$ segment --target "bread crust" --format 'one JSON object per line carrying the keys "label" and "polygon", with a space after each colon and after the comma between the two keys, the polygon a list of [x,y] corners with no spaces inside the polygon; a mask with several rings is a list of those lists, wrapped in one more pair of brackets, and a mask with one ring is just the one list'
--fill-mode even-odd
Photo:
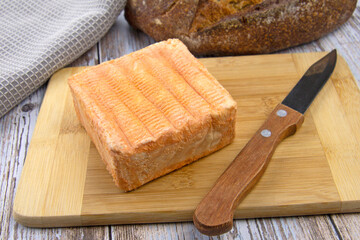
{"label": "bread crust", "polygon": [[210,0],[171,0],[167,1],[155,0],[129,0],[126,7],[125,16],[128,22],[133,26],[143,31],[158,41],[170,38],[178,38],[184,42],[192,53],[198,55],[227,55],[250,54],[269,53],[315,40],[332,31],[348,20],[356,6],[356,0],[242,0],[234,1],[224,0],[220,1]]}

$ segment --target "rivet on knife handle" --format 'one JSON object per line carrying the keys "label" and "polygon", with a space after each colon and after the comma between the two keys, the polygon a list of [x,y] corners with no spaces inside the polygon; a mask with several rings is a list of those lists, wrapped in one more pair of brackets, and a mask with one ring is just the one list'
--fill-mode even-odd
{"label": "rivet on knife handle", "polygon": [[[285,138],[295,133],[296,129],[301,126],[304,118],[302,114],[280,103],[271,114],[267,120],[237,156],[234,160],[217,181],[214,186],[197,207],[193,219],[194,223],[200,232],[209,235],[218,235],[229,231],[232,227],[233,217],[233,213],[239,202],[259,179],[266,167],[277,145]],[[281,117],[276,114],[280,110],[284,110],[288,113],[285,117]],[[261,134],[265,129],[271,132],[270,136]]]}
{"label": "rivet on knife handle", "polygon": [[312,65],[281,103],[273,111],[265,122],[250,140],[216,182],[210,191],[198,205],[193,216],[194,223],[200,232],[209,235],[218,235],[227,232],[232,228],[233,214],[236,207],[260,178],[277,146],[283,139],[295,133],[303,122],[304,118],[303,114],[308,108],[318,93],[325,84],[331,75],[335,67],[337,56],[336,50],[334,50]]}

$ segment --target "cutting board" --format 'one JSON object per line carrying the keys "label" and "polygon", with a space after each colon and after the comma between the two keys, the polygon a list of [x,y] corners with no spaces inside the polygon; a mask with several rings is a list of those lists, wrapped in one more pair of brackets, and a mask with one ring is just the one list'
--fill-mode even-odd
{"label": "cutting board", "polygon": [[[95,147],[77,119],[66,79],[84,68],[65,68],[54,74],[49,83],[30,145],[15,199],[13,212],[15,220],[26,226],[43,227],[161,222],[191,221],[194,209],[216,180],[246,143],[272,110],[292,88],[309,66],[326,53],[303,53],[293,54],[213,58],[199,59],[230,93],[238,103],[236,138],[232,144],[196,162],[149,183],[132,192],[124,193],[115,186],[111,177],[106,170]],[[305,115],[305,122],[300,130],[279,145],[262,179],[236,209],[234,218],[246,218],[352,212],[360,211],[360,93],[356,83],[345,61],[339,56],[335,70],[331,78]]]}

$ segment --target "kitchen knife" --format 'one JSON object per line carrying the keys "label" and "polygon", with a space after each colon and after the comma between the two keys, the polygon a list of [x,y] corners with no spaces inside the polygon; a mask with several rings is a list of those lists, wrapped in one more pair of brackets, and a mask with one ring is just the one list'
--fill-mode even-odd
{"label": "kitchen knife", "polygon": [[193,216],[193,221],[197,229],[204,234],[209,235],[218,235],[231,230],[233,222],[233,212],[240,202],[257,182],[265,170],[271,157],[279,143],[288,136],[293,135],[302,124],[304,120],[304,114],[318,93],[330,77],[335,67],[337,56],[336,50],[334,50],[312,65],[286,97],[272,112],[264,123],[237,156],[216,182],[212,188],[198,205]]}

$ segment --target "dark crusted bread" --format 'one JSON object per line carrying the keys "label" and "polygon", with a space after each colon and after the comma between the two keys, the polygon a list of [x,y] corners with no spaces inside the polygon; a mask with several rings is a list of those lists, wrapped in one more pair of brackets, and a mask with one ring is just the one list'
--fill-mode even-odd
{"label": "dark crusted bread", "polygon": [[346,21],[352,14],[356,6],[356,0],[207,0],[128,0],[125,14],[126,18],[131,25],[143,31],[158,41],[170,38],[178,38],[184,42],[192,53],[199,55],[228,55],[245,54],[268,53],[315,40],[332,31]]}

